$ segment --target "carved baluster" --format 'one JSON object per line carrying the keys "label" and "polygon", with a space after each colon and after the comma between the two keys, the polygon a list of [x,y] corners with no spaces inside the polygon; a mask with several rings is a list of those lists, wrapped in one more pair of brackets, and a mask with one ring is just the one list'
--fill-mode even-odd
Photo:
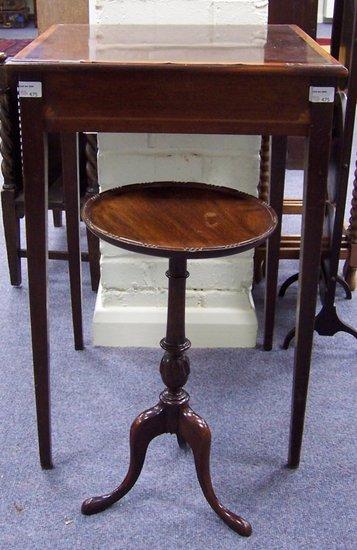
{"label": "carved baluster", "polygon": [[86,164],[87,186],[86,196],[89,197],[99,192],[98,176],[97,153],[98,155],[97,138],[97,134],[86,134],[86,143],[85,148]]}
{"label": "carved baluster", "polygon": [[[97,157],[98,151],[96,134],[86,134],[85,155],[85,168],[87,183],[86,193],[85,198],[87,199],[99,192]],[[92,290],[97,291],[99,286],[100,278],[100,252],[99,239],[87,229],[87,238]]]}
{"label": "carved baluster", "polygon": [[357,160],[356,162],[355,178],[354,180],[352,196],[349,225],[347,232],[347,235],[349,243],[349,257],[346,261],[344,268],[344,274],[346,281],[350,287],[351,290],[355,290],[357,286]]}
{"label": "carved baluster", "polygon": [[3,220],[10,278],[11,284],[15,286],[21,285],[21,261],[19,256],[20,244],[20,224],[19,217],[16,210],[15,198],[21,186],[21,163],[19,130],[17,120],[17,98],[11,95],[11,91],[6,82],[4,68],[1,66],[0,99],[0,153],[2,158],[1,167],[4,182],[1,194]]}
{"label": "carved baluster", "polygon": [[[258,187],[258,197],[265,202],[268,202],[269,198],[270,174],[270,135],[263,135],[261,138],[260,161],[260,175]],[[255,250],[254,259],[254,274],[253,279],[255,284],[258,284],[264,277],[264,270],[265,254],[264,247],[259,247]]]}
{"label": "carved baluster", "polygon": [[269,196],[270,174],[270,135],[263,135],[261,139],[260,160],[260,178],[258,188],[258,195],[261,200],[268,202]]}
{"label": "carved baluster", "polygon": [[[159,343],[165,352],[160,365],[160,372],[166,388],[160,397],[161,401],[170,405],[175,405],[179,406],[188,402],[189,398],[187,393],[183,388],[188,378],[190,370],[190,366],[189,359],[185,353],[190,347],[190,342],[185,335],[185,305],[186,279],[189,275],[186,269],[187,261],[180,258],[170,258],[169,269],[166,274],[169,280],[167,325],[167,330],[166,337]],[[175,415],[176,425],[170,427],[170,433],[177,433],[177,415]]]}
{"label": "carved baluster", "polygon": [[14,165],[14,137],[13,126],[10,115],[10,106],[9,89],[2,87],[0,91],[1,96],[0,101],[0,152],[2,157],[1,168],[4,181],[3,189],[15,189],[15,173],[16,173]]}

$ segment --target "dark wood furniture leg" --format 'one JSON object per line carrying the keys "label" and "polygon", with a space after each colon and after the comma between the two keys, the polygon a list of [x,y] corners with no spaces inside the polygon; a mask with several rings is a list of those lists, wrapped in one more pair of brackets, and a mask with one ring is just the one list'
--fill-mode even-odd
{"label": "dark wood furniture leg", "polygon": [[271,157],[271,178],[269,190],[269,203],[275,211],[278,217],[279,222],[276,230],[267,242],[266,265],[266,278],[265,301],[264,324],[264,341],[263,346],[266,351],[272,350],[273,342],[278,277],[281,228],[283,208],[287,143],[287,136],[275,136],[272,138]]}
{"label": "dark wood furniture leg", "polygon": [[0,151],[2,159],[1,165],[1,169],[4,181],[3,187],[1,193],[2,211],[8,263],[11,284],[14,286],[20,286],[22,281],[21,269],[20,246],[20,220],[16,213],[15,197],[18,191],[18,187],[22,185],[21,160],[21,154],[19,144],[18,125],[13,122],[18,120],[17,96],[16,91],[16,83],[6,80],[5,73],[2,68],[0,76]]}
{"label": "dark wood furniture leg", "polygon": [[[289,287],[293,284],[298,281],[299,273],[295,273],[287,279],[284,282],[281,286],[278,295],[280,297],[284,297]],[[336,279],[336,283],[340,285],[345,292],[345,296],[347,300],[352,300],[352,295],[351,290],[349,286],[343,277],[337,275]],[[322,272],[321,277],[326,278]],[[323,267],[320,269],[323,270]]]}
{"label": "dark wood furniture leg", "polygon": [[269,135],[263,135],[261,138],[260,161],[260,174],[258,188],[258,197],[263,201],[268,203],[269,199],[270,175],[270,141],[271,139]]}
{"label": "dark wood furniture leg", "polygon": [[58,209],[54,209],[53,212],[53,219],[54,227],[58,228],[62,227],[62,210]]}
{"label": "dark wood furniture leg", "polygon": [[75,349],[78,350],[83,350],[82,302],[82,280],[80,238],[80,233],[79,222],[80,218],[79,205],[79,185],[78,162],[78,135],[75,133],[61,133],[62,167],[63,188],[65,203],[68,252],[68,262],[69,267],[73,324]]}
{"label": "dark wood furniture leg", "polygon": [[190,348],[190,342],[185,336],[185,298],[186,280],[188,273],[186,269],[187,264],[185,256],[177,256],[170,259],[169,270],[167,274],[169,281],[168,316],[166,339],[161,340],[161,346],[165,351],[160,367],[160,373],[167,388],[161,393],[159,403],[152,408],[140,414],[132,425],[130,435],[130,464],[128,472],[123,482],[112,493],[87,499],[82,505],[82,513],[89,515],[101,512],[122,498],[135,485],[143,466],[147,449],[151,440],[164,433],[176,434],[180,440],[186,441],[193,451],[198,479],[206,499],[212,508],[232,530],[244,536],[249,536],[252,530],[250,524],[223,506],[216,497],[212,485],[209,465],[211,436],[209,426],[189,406],[189,396],[183,387],[187,381],[190,369],[189,360],[185,353]]}
{"label": "dark wood furniture leg", "polygon": [[308,146],[304,182],[304,209],[302,219],[302,240],[299,275],[299,288],[296,327],[297,327],[293,385],[292,408],[288,464],[289,468],[298,468],[300,460],[309,377],[313,338],[318,285],[320,270],[320,262],[326,195],[327,197],[327,180],[330,149],[333,111],[333,103],[311,103],[310,110],[312,119],[308,141]]}
{"label": "dark wood furniture leg", "polygon": [[356,164],[355,177],[354,179],[352,197],[348,231],[349,249],[349,257],[344,266],[344,276],[352,291],[356,290],[357,286],[357,161]]}
{"label": "dark wood furniture leg", "polygon": [[48,338],[47,300],[47,216],[48,212],[47,151],[47,137],[42,126],[42,100],[38,98],[21,98],[21,124],[24,135],[32,137],[23,141],[23,166],[26,210],[26,227],[30,310],[34,375],[40,460],[43,469],[52,469],[50,413],[49,345]]}
{"label": "dark wood furniture leg", "polygon": [[1,191],[2,213],[7,256],[11,286],[21,286],[22,281],[21,266],[21,260],[19,252],[21,248],[20,235],[20,219],[17,215],[16,210],[15,197],[16,189],[5,183]]}
{"label": "dark wood furniture leg", "polygon": [[[270,171],[270,135],[263,135],[261,138],[260,161],[260,173],[258,187],[258,197],[265,202],[268,203],[269,197]],[[264,278],[266,254],[262,253],[262,249],[258,247],[255,251],[254,256],[254,267],[253,284],[259,284]]]}
{"label": "dark wood furniture leg", "polygon": [[91,277],[91,287],[94,292],[98,291],[99,284],[100,280],[100,246],[99,239],[94,235],[87,229],[87,240],[88,252],[89,266]]}
{"label": "dark wood furniture leg", "polygon": [[[355,115],[355,96],[352,82],[347,101],[345,113],[343,108],[345,97],[344,92],[337,92],[335,101],[333,143],[330,158],[330,174],[328,186],[328,200],[326,212],[325,227],[329,227],[329,249],[327,255],[323,255],[321,263],[321,274],[319,288],[322,307],[315,318],[314,329],[319,335],[332,336],[341,331],[352,335],[357,339],[357,330],[347,324],[339,317],[335,303],[336,287],[338,282],[344,286],[346,297],[351,299],[352,295],[347,283],[338,276],[338,272],[342,240],[346,200]],[[295,328],[289,332],[284,341],[283,348],[287,349],[295,333]]]}
{"label": "dark wood furniture leg", "polygon": [[[98,151],[97,138],[97,134],[85,134],[85,138],[86,142],[85,147],[85,153],[86,163],[85,168],[87,183],[86,199],[98,193],[99,191],[98,175],[97,156]],[[90,269],[92,290],[97,291],[99,286],[100,278],[100,243],[98,237],[87,229],[87,239],[89,258],[89,265]]]}

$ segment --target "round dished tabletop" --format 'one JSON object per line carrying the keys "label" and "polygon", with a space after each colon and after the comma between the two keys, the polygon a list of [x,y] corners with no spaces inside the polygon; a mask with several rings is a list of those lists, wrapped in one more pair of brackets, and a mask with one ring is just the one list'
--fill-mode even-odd
{"label": "round dished tabletop", "polygon": [[176,254],[181,254],[189,258],[219,257],[238,253],[256,247],[274,231],[278,219],[272,208],[262,201],[252,196],[230,188],[200,183],[166,182],[155,182],[128,185],[109,190],[90,198],[83,207],[82,218],[94,234],[113,245],[136,252],[157,256],[170,257]]}

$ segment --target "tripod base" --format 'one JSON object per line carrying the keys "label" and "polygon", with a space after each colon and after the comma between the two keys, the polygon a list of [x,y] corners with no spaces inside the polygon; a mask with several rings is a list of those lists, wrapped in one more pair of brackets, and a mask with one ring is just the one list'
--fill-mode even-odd
{"label": "tripod base", "polygon": [[144,463],[147,449],[151,441],[156,437],[165,433],[175,434],[180,442],[186,442],[193,452],[198,480],[207,501],[220,518],[233,530],[243,536],[250,536],[252,531],[249,523],[223,506],[216,497],[211,480],[209,463],[210,459],[211,433],[207,423],[189,407],[189,397],[185,390],[181,390],[174,396],[168,389],[161,394],[159,403],[152,408],[140,414],[132,424],[130,434],[130,463],[127,475],[121,484],[111,493],[90,498],[82,503],[82,513],[86,515],[92,515],[103,511],[118,501],[131,490],[139,477]]}
{"label": "tripod base", "polygon": [[[298,281],[299,277],[299,273],[297,273],[287,278],[281,286],[279,291],[278,294],[279,297],[284,297],[286,293],[286,292],[291,285]],[[336,280],[337,283],[342,287],[345,292],[345,298],[348,300],[352,300],[352,294],[351,289],[348,283],[344,278],[339,275],[337,275]]]}
{"label": "tripod base", "polygon": [[[323,305],[322,309],[316,317],[314,329],[319,335],[326,336],[333,336],[339,332],[345,332],[357,338],[357,331],[352,327],[341,321],[337,314],[336,307],[333,305]],[[295,335],[296,331],[294,327],[286,336],[282,346],[283,349],[288,349],[291,342]]]}

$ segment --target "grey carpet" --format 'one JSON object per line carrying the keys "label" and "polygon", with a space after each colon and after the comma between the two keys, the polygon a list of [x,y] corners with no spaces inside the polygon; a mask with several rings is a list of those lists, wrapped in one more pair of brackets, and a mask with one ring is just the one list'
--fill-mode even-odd
{"label": "grey carpet", "polygon": [[[222,502],[251,521],[254,533],[248,541],[231,532],[207,506],[196,480],[192,456],[179,450],[174,436],[161,437],[151,444],[143,472],[135,488],[118,504],[103,514],[85,518],[79,512],[83,498],[113,489],[125,476],[128,459],[128,433],[131,422],[138,412],[154,404],[162,386],[158,370],[160,350],[92,348],[90,340],[90,326],[95,297],[90,289],[88,267],[84,268],[84,322],[87,348],[82,352],[73,351],[67,267],[65,262],[50,262],[49,276],[50,282],[53,431],[55,470],[44,472],[39,467],[36,436],[25,260],[23,288],[16,289],[9,287],[3,240],[1,233],[0,294],[0,337],[1,341],[0,414],[1,451],[0,460],[0,548],[21,550],[40,549],[213,549],[251,548],[256,549],[351,549],[356,547],[355,504],[356,499],[355,392],[356,342],[344,333],[331,338],[316,336],[302,462],[299,471],[290,471],[285,468],[288,440],[293,350],[283,351],[277,346],[294,321],[296,284],[278,304],[276,348],[269,354],[259,348],[246,350],[194,350],[190,352],[192,371],[188,387],[192,397],[192,407],[209,421],[213,434],[212,473],[217,493]],[[356,295],[351,303],[339,291],[337,299],[338,309],[345,322],[356,323]],[[63,245],[65,229],[50,230],[53,247]],[[280,281],[296,270],[294,262],[281,262]],[[260,318],[263,306],[263,287],[263,283],[254,291]]]}
{"label": "grey carpet", "polygon": [[10,39],[28,39],[26,38],[32,39],[36,38],[38,34],[37,28],[35,28],[34,24],[31,20],[26,27],[22,28],[0,28],[0,37]]}

